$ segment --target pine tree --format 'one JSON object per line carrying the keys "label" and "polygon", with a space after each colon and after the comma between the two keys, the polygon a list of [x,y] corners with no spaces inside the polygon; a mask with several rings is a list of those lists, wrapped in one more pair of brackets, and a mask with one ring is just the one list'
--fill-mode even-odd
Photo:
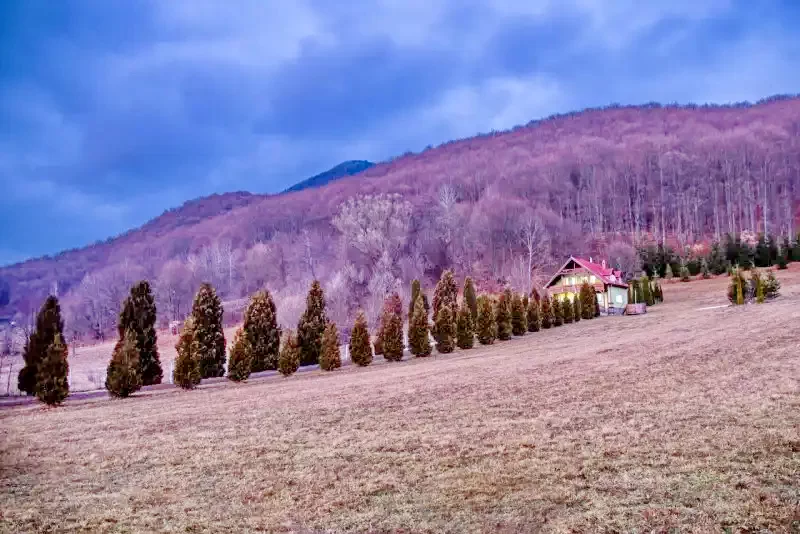
{"label": "pine tree", "polygon": [[596,298],[594,289],[588,282],[584,282],[581,287],[580,291],[581,305],[582,319],[590,319],[594,318],[595,314]]}
{"label": "pine tree", "polygon": [[306,309],[298,323],[296,339],[299,347],[301,365],[313,365],[318,363],[322,345],[322,338],[327,320],[325,312],[325,301],[323,291],[319,282],[314,280],[307,296],[306,303]]}
{"label": "pine tree", "polygon": [[476,324],[478,311],[477,302],[477,296],[472,278],[471,277],[467,277],[464,284],[463,293],[464,305],[469,309],[473,325]]}
{"label": "pine tree", "polygon": [[453,330],[451,331],[455,331],[455,314],[458,308],[457,301],[458,292],[452,271],[447,270],[442,273],[442,275],[436,286],[433,301],[433,317],[434,321],[433,334],[438,343],[437,320],[440,309],[444,306],[450,307]]}
{"label": "pine tree", "polygon": [[476,327],[476,331],[478,339],[481,344],[488,345],[493,344],[497,336],[497,327],[494,308],[491,299],[485,295],[481,295],[478,299],[478,319]]}
{"label": "pine tree", "polygon": [[209,283],[203,283],[194,299],[192,311],[193,327],[193,345],[196,347],[194,351],[199,363],[201,378],[220,377],[224,375],[224,366],[226,361],[225,340],[222,323],[223,317],[223,308],[214,288]]}
{"label": "pine tree", "polygon": [[325,329],[323,336],[322,352],[320,358],[320,366],[323,371],[331,371],[341,367],[341,360],[338,329],[334,322],[329,321]]}
{"label": "pine tree", "polygon": [[349,346],[350,357],[353,363],[360,366],[368,366],[372,361],[373,355],[368,328],[367,321],[363,311],[359,311],[351,332]]}
{"label": "pine tree", "polygon": [[118,323],[118,332],[120,340],[124,338],[128,330],[133,331],[135,346],[139,353],[140,376],[143,385],[152,385],[161,383],[163,375],[157,344],[157,333],[156,329],[157,311],[154,299],[149,282],[143,280],[131,287],[130,292],[123,304]]}
{"label": "pine tree", "polygon": [[539,304],[536,298],[530,298],[529,301],[527,311],[527,323],[529,332],[538,332],[541,327],[541,323],[539,307]]}
{"label": "pine tree", "polygon": [[[394,292],[385,298],[383,305],[383,309],[378,328],[373,345],[374,345],[374,355],[384,355],[385,332],[389,323],[395,315],[399,318],[402,330],[402,315],[403,307],[401,298],[397,292]],[[402,341],[402,332],[400,338]],[[391,361],[391,357],[387,358]]]}
{"label": "pine tree", "polygon": [[383,326],[383,346],[384,358],[388,361],[398,361],[402,360],[404,351],[403,338],[403,324],[401,315],[391,310],[387,310],[384,314],[382,322]]}
{"label": "pine tree", "polygon": [[457,326],[457,346],[462,349],[469,349],[473,348],[475,335],[471,311],[468,306],[464,306],[458,311]]}
{"label": "pine tree", "polygon": [[574,322],[580,322],[582,315],[581,304],[581,300],[578,295],[575,295],[572,302],[573,314],[573,318]]}
{"label": "pine tree", "polygon": [[251,372],[258,372],[277,369],[277,364],[280,348],[281,330],[277,322],[277,311],[275,303],[269,291],[263,289],[252,296],[244,314],[243,331],[245,345],[250,352]]}
{"label": "pine tree", "polygon": [[564,322],[563,318],[562,301],[558,296],[554,296],[551,301],[551,306],[553,318],[553,326],[556,327],[562,326]]}
{"label": "pine tree", "polygon": [[411,296],[409,304],[408,317],[410,322],[414,312],[414,307],[417,296],[420,295],[422,296],[424,310],[426,317],[429,315],[430,311],[427,295],[424,292],[420,284],[419,280],[416,279],[412,281],[411,290]]}
{"label": "pine tree", "polygon": [[252,360],[254,352],[249,343],[248,336],[243,327],[237,330],[235,334],[234,341],[230,349],[227,370],[227,377],[231,380],[237,382],[247,380],[251,373],[253,360]]}
{"label": "pine tree", "polygon": [[546,294],[541,297],[540,308],[540,319],[541,328],[548,329],[552,327],[555,320],[551,303],[549,296]]}
{"label": "pine tree", "polygon": [[706,258],[702,258],[701,261],[701,274],[703,279],[707,279],[711,278],[711,273],[709,267],[708,262]]}
{"label": "pine tree", "polygon": [[39,364],[46,358],[48,349],[55,341],[57,335],[63,339],[63,323],[59,301],[55,296],[49,296],[43,304],[36,318],[35,328],[26,342],[23,353],[24,366],[18,373],[18,389],[29,395],[36,395],[36,384]]}
{"label": "pine tree", "polygon": [[118,341],[115,346],[108,366],[105,387],[112,396],[124,398],[139,390],[143,384],[140,362],[140,352],[137,346],[137,336],[135,331],[129,328]]}
{"label": "pine tree", "polygon": [[411,316],[409,323],[408,339],[410,352],[417,357],[425,357],[430,355],[432,351],[429,336],[429,327],[428,316],[421,295],[417,294],[414,304],[414,310]]}
{"label": "pine tree", "polygon": [[495,310],[495,319],[497,326],[497,339],[502,341],[509,340],[512,336],[511,313],[511,294],[509,290],[505,290],[499,297],[496,303]]}
{"label": "pine tree", "polygon": [[62,341],[62,335],[57,333],[46,351],[45,356],[38,364],[36,378],[36,395],[39,400],[51,406],[60,405],[69,393],[68,376],[69,370],[67,358],[68,354],[68,348]]}
{"label": "pine tree", "polygon": [[186,389],[192,389],[201,382],[201,375],[198,354],[198,348],[195,338],[193,317],[189,316],[184,323],[176,348],[177,355],[174,366],[173,373],[173,382],[180,387]]}
{"label": "pine tree", "polygon": [[570,301],[568,297],[565,297],[561,304],[561,308],[563,317],[564,324],[568,324],[572,323],[574,319],[572,302]]}
{"label": "pine tree", "polygon": [[436,320],[436,328],[438,335],[436,346],[438,352],[444,354],[453,352],[455,345],[454,346],[456,329],[454,327],[453,315],[449,306],[445,305],[440,307]]}
{"label": "pine tree", "polygon": [[668,263],[666,266],[665,274],[664,278],[668,280],[670,280],[674,278],[673,270],[672,269],[671,264]]}
{"label": "pine tree", "polygon": [[511,300],[511,318],[512,334],[515,336],[524,336],[527,331],[527,312],[522,299],[519,294],[514,293]]}
{"label": "pine tree", "polygon": [[282,345],[278,360],[278,371],[285,377],[291,376],[299,369],[301,361],[301,350],[298,338],[293,331],[289,330],[285,335],[281,345]]}
{"label": "pine tree", "polygon": [[764,282],[764,296],[765,300],[770,300],[775,298],[779,296],[780,282],[776,278],[774,271],[768,268],[766,279]]}

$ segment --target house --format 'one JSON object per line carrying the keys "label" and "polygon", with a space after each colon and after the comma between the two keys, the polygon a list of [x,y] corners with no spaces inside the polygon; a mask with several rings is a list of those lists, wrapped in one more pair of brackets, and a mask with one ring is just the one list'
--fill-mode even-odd
{"label": "house", "polygon": [[588,260],[571,256],[555,274],[546,285],[545,289],[551,297],[572,300],[578,294],[583,283],[588,282],[594,289],[601,314],[623,314],[628,301],[627,291],[628,287],[623,278],[623,273],[607,266],[604,260],[599,264],[593,262],[592,257]]}

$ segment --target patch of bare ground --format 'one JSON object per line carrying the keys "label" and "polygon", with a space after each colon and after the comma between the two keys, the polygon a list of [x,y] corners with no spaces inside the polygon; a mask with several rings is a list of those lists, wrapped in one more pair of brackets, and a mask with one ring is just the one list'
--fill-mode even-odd
{"label": "patch of bare ground", "polygon": [[97,532],[692,532],[797,532],[800,519],[800,332],[800,269],[780,274],[784,296],[766,305],[698,310],[723,303],[726,279],[663,285],[667,302],[643,316],[593,320],[533,334],[491,347],[363,369],[349,367],[327,375],[315,372],[236,385],[217,385],[188,392],[168,388],[121,401],[74,401],[61,408],[19,407],[1,411],[0,528],[7,532],[54,531]]}

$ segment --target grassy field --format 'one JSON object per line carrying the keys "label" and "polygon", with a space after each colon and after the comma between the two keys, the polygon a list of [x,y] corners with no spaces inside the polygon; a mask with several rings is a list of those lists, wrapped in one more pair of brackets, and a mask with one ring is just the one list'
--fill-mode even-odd
{"label": "grassy field", "polygon": [[783,296],[774,302],[735,309],[723,307],[726,279],[664,285],[667,302],[643,316],[598,319],[530,335],[487,348],[363,369],[348,367],[330,374],[311,372],[285,379],[274,377],[243,384],[214,384],[189,392],[172,389],[150,392],[122,401],[98,400],[72,401],[57,409],[29,406],[0,410],[0,530],[5,532],[56,531],[107,532],[669,532],[800,532],[800,269],[780,274]]}

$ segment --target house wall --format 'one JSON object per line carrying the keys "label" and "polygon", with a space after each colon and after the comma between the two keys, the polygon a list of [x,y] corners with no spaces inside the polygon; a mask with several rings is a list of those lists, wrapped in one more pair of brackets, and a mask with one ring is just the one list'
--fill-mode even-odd
{"label": "house wall", "polygon": [[608,290],[610,307],[615,308],[624,309],[628,302],[627,294],[627,290],[619,287],[613,286],[609,286]]}

